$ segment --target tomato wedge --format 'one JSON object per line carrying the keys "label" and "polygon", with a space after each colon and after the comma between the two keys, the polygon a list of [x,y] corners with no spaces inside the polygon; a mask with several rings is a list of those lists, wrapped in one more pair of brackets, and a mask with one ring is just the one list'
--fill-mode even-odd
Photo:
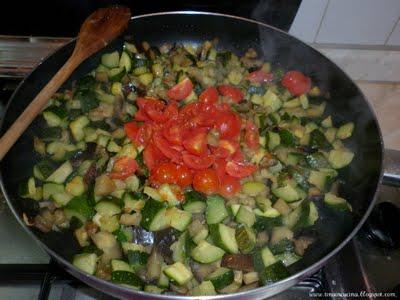
{"label": "tomato wedge", "polygon": [[226,167],[225,169],[227,174],[233,177],[242,178],[246,177],[250,175],[257,170],[257,167],[253,165],[231,161],[227,162]]}
{"label": "tomato wedge", "polygon": [[127,156],[123,156],[116,159],[113,166],[112,172],[109,174],[110,178],[115,179],[119,179],[123,180],[134,174],[138,168],[138,165],[135,159]]}
{"label": "tomato wedge", "polygon": [[215,171],[211,169],[209,169],[205,170],[197,171],[193,179],[193,185],[194,189],[198,191],[206,194],[210,194],[214,193],[218,191],[219,183],[219,181],[217,175]]}
{"label": "tomato wedge", "polygon": [[236,152],[239,147],[239,143],[238,142],[224,139],[220,139],[218,143],[218,146],[213,152],[216,157],[225,158],[226,158],[232,155]]}
{"label": "tomato wedge", "polygon": [[244,95],[240,89],[230,85],[220,85],[218,88],[218,90],[221,94],[222,95],[227,97],[230,98],[233,102],[238,103],[244,98]]}
{"label": "tomato wedge", "polygon": [[151,125],[149,124],[143,124],[138,130],[137,137],[136,135],[135,143],[138,147],[139,145],[143,146],[146,146],[150,140],[152,136],[153,132],[153,129]]}
{"label": "tomato wedge", "polygon": [[187,136],[183,142],[184,147],[189,153],[194,154],[199,156],[204,155],[207,151],[207,130],[204,128],[197,128],[193,130],[192,130],[187,133]]}
{"label": "tomato wedge", "polygon": [[240,134],[241,126],[241,119],[236,113],[230,112],[224,112],[219,114],[215,122],[215,128],[219,131],[220,135],[221,138],[226,139],[231,139],[236,137]]}
{"label": "tomato wedge", "polygon": [[184,153],[182,157],[184,163],[188,168],[196,170],[201,170],[209,168],[214,162],[215,159],[214,156],[210,155],[205,156],[201,157],[187,153]]}
{"label": "tomato wedge", "polygon": [[124,124],[124,130],[126,135],[131,141],[135,141],[138,134],[139,128],[139,127],[136,122],[129,122]]}
{"label": "tomato wedge", "polygon": [[176,172],[177,174],[177,180],[176,184],[180,186],[181,187],[185,187],[191,185],[193,180],[193,175],[192,171],[186,166],[184,165],[178,165],[177,168]]}
{"label": "tomato wedge", "polygon": [[178,163],[181,161],[181,154],[178,150],[173,149],[166,139],[162,136],[160,132],[156,132],[153,136],[153,142],[154,144],[160,151],[163,154],[173,162]]}
{"label": "tomato wedge", "polygon": [[218,90],[214,87],[209,87],[203,91],[199,96],[199,102],[203,103],[207,103],[212,104],[217,102],[218,100],[218,95],[219,97]]}
{"label": "tomato wedge", "polygon": [[261,83],[274,81],[273,80],[274,77],[272,73],[268,73],[262,70],[258,70],[252,72],[247,75],[246,79],[253,83]]}
{"label": "tomato wedge", "polygon": [[224,175],[226,176],[219,177],[219,186],[218,193],[223,196],[226,197],[230,197],[234,195],[241,190],[241,186],[240,181],[239,179],[228,175]]}
{"label": "tomato wedge", "polygon": [[167,183],[169,184],[173,184],[177,183],[178,178],[177,173],[177,165],[173,163],[168,162],[164,162],[159,165],[151,172],[151,177],[150,175],[151,181],[152,183],[161,184]]}
{"label": "tomato wedge", "polygon": [[143,160],[145,164],[150,171],[156,166],[162,162],[166,161],[166,157],[159,151],[157,147],[156,147],[151,143],[147,145],[143,151]]}
{"label": "tomato wedge", "polygon": [[246,125],[246,127],[244,137],[244,141],[248,148],[253,150],[257,150],[259,147],[259,135],[257,127],[250,121],[248,121]]}
{"label": "tomato wedge", "polygon": [[226,163],[227,163],[224,159],[218,158],[214,161],[213,167],[216,172],[219,179],[220,179],[225,176],[227,176],[225,169],[226,169]]}
{"label": "tomato wedge", "polygon": [[167,91],[167,95],[169,99],[179,101],[184,99],[190,95],[193,89],[193,85],[190,79],[186,78],[180,82]]}
{"label": "tomato wedge", "polygon": [[177,145],[181,145],[183,141],[183,137],[185,129],[184,128],[183,124],[179,123],[177,123],[174,121],[170,121],[170,122],[166,124],[165,128],[163,130],[163,136],[172,144]]}
{"label": "tomato wedge", "polygon": [[291,94],[295,96],[297,96],[308,92],[311,88],[311,79],[303,74],[302,72],[298,71],[288,71],[284,76],[282,79],[281,84],[288,89]]}

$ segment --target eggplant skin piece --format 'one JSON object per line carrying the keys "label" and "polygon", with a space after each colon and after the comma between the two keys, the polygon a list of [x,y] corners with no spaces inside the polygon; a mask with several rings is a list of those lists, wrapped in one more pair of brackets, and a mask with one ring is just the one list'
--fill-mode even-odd
{"label": "eggplant skin piece", "polygon": [[254,267],[252,255],[248,254],[225,254],[222,259],[221,264],[222,267],[226,267],[231,269],[238,270],[246,271],[247,272],[254,271]]}

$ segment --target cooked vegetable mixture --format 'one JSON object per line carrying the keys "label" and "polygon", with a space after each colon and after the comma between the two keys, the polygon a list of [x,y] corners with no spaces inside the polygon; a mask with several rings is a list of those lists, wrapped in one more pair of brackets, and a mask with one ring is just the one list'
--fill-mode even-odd
{"label": "cooked vegetable mixture", "polygon": [[208,41],[201,45],[164,45],[156,49],[145,42],[139,47],[126,42],[122,50],[104,54],[95,70],[76,81],[72,89],[56,95],[42,114],[43,129],[34,140],[34,148],[43,158],[34,166],[32,176],[20,188],[20,197],[39,201],[40,211],[36,216],[24,215],[25,222],[43,232],[71,230],[82,250],[71,260],[76,267],[88,273],[124,286],[155,293],[173,293],[185,295],[211,295],[238,292],[279,281],[291,274],[290,266],[297,263],[319,237],[307,234],[319,219],[319,206],[344,213],[352,210],[350,204],[339,195],[338,171],[351,163],[354,155],[343,143],[353,133],[354,123],[339,124],[324,112],[328,97],[302,72],[271,69],[270,63],[261,61],[254,49],[249,49],[241,58],[228,51],[217,51],[213,42]]}

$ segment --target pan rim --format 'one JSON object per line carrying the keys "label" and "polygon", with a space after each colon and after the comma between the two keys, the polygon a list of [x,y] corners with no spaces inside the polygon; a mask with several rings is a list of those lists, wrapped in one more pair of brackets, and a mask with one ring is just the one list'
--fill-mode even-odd
{"label": "pan rim", "polygon": [[[88,277],[90,282],[85,282],[94,288],[103,292],[107,289],[113,289],[117,288],[126,294],[134,294],[142,296],[163,299],[225,299],[244,296],[245,297],[252,294],[261,296],[264,291],[278,289],[273,295],[294,285],[303,279],[308,277],[322,267],[348,243],[358,232],[370,214],[375,203],[382,181],[384,170],[383,166],[384,154],[384,144],[381,129],[374,110],[362,91],[341,67],[337,65],[318,50],[295,37],[280,29],[262,22],[251,19],[233,15],[213,12],[195,11],[188,11],[175,11],[159,12],[139,15],[131,17],[131,21],[133,20],[157,16],[170,15],[200,15],[221,17],[239,20],[256,24],[260,26],[270,28],[281,33],[297,42],[307,46],[332,63],[338,68],[357,89],[359,94],[363,97],[366,104],[376,124],[380,141],[380,172],[375,191],[370,203],[363,216],[353,228],[346,238],[327,254],[311,265],[304,269],[284,279],[269,285],[237,293],[223,295],[205,296],[157,295],[142,291],[138,291],[122,286],[117,285],[113,283],[88,274],[80,270],[74,266],[68,261],[56,253],[45,244],[31,231],[18,214],[12,203],[6,191],[3,180],[3,175],[0,168],[0,188],[10,209],[20,224],[24,229],[35,241],[38,245],[65,267],[68,272],[72,274],[77,271],[81,277]],[[11,96],[5,110],[6,115],[13,99],[27,80],[37,69],[41,64],[46,62],[49,57],[55,55],[63,48],[75,42],[75,37],[71,41],[60,47],[46,57],[23,79]],[[4,118],[0,121],[0,132],[3,130]],[[103,288],[99,289],[94,283],[102,284]]]}

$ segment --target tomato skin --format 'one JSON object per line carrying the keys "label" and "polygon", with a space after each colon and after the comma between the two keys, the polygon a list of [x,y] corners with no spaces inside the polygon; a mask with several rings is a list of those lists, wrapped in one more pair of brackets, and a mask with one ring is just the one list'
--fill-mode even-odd
{"label": "tomato skin", "polygon": [[145,164],[150,171],[156,166],[162,162],[166,161],[166,157],[159,151],[157,147],[156,147],[151,143],[147,145],[143,151],[143,160]]}
{"label": "tomato skin", "polygon": [[213,168],[216,172],[219,179],[224,178],[222,177],[227,176],[225,169],[226,169],[226,163],[227,163],[224,159],[218,158],[214,161]]}
{"label": "tomato skin", "polygon": [[218,147],[216,149],[213,153],[218,157],[222,158],[226,158],[232,155],[236,152],[239,147],[239,143],[235,141],[220,139],[218,143]]}
{"label": "tomato skin", "polygon": [[244,141],[248,148],[253,150],[257,150],[259,147],[259,135],[257,127],[252,122],[248,121],[246,125],[246,127],[244,137]]}
{"label": "tomato skin", "polygon": [[138,130],[138,132],[136,136],[135,143],[138,147],[140,145],[145,146],[147,145],[151,138],[153,133],[153,129],[151,125],[149,124],[143,124]]}
{"label": "tomato skin", "polygon": [[215,103],[218,101],[218,95],[219,97],[218,90],[214,87],[209,87],[203,91],[199,96],[199,102],[204,103],[214,104]]}
{"label": "tomato skin", "polygon": [[116,159],[113,166],[112,172],[109,174],[110,178],[115,179],[119,179],[123,180],[134,174],[138,168],[138,165],[135,159],[127,156],[123,156]]}
{"label": "tomato skin", "polygon": [[189,153],[194,154],[200,156],[204,155],[207,151],[207,130],[204,128],[197,128],[187,133],[187,137],[184,139],[183,144],[184,147]]}
{"label": "tomato skin", "polygon": [[241,188],[240,179],[227,175],[224,176],[219,178],[219,186],[218,193],[223,196],[228,198],[234,195],[241,190]]}
{"label": "tomato skin", "polygon": [[190,79],[186,78],[180,82],[167,91],[167,96],[172,100],[180,101],[190,95],[193,89],[193,85]]}
{"label": "tomato skin", "polygon": [[184,132],[184,128],[183,124],[177,123],[174,121],[171,122],[166,124],[165,128],[163,130],[163,135],[168,141],[169,142],[174,145],[182,145]]}
{"label": "tomato skin", "polygon": [[129,122],[124,124],[124,130],[127,136],[131,141],[135,141],[139,130],[139,127],[136,122]]}
{"label": "tomato skin", "polygon": [[211,169],[209,169],[205,170],[197,171],[194,176],[193,181],[193,186],[195,190],[203,193],[208,194],[216,193],[218,190],[219,185],[219,181],[217,175],[215,171]]}
{"label": "tomato skin", "polygon": [[241,126],[241,118],[236,114],[232,112],[223,112],[222,114],[221,112],[215,122],[215,128],[219,131],[221,139],[232,139],[236,137],[240,134]]}
{"label": "tomato skin", "polygon": [[160,151],[163,154],[173,162],[177,163],[181,161],[181,156],[180,152],[172,148],[166,139],[162,136],[160,132],[156,132],[153,136],[153,142],[154,144]]}
{"label": "tomato skin", "polygon": [[233,102],[238,103],[244,98],[244,95],[240,89],[230,85],[220,85],[218,88],[218,90],[221,94],[222,95],[227,97],[230,98]]}
{"label": "tomato skin", "polygon": [[184,153],[182,157],[184,164],[189,168],[195,170],[202,170],[206,169],[212,165],[214,163],[215,159],[213,156],[209,155],[201,157],[187,153]]}
{"label": "tomato skin", "polygon": [[231,161],[227,162],[226,167],[225,169],[227,174],[233,177],[239,178],[243,178],[248,176],[250,175],[257,170],[257,167],[253,165],[249,164],[239,163],[234,161]]}
{"label": "tomato skin", "polygon": [[248,80],[253,83],[258,83],[269,82],[273,81],[274,76],[273,75],[272,73],[268,73],[262,70],[257,70],[257,71],[250,72],[246,78]]}
{"label": "tomato skin", "polygon": [[177,171],[176,169],[177,175],[177,180],[176,184],[183,188],[192,184],[193,180],[193,174],[192,172],[187,166],[183,165],[177,165]]}
{"label": "tomato skin", "polygon": [[311,88],[311,79],[303,74],[302,72],[298,71],[288,71],[283,77],[281,82],[282,86],[286,87],[292,95],[297,96],[308,92]]}
{"label": "tomato skin", "polygon": [[153,183],[160,184],[168,183],[169,184],[173,184],[177,183],[178,176],[177,171],[177,165],[169,162],[166,162],[159,165],[155,168],[154,169],[151,174],[151,180]]}

